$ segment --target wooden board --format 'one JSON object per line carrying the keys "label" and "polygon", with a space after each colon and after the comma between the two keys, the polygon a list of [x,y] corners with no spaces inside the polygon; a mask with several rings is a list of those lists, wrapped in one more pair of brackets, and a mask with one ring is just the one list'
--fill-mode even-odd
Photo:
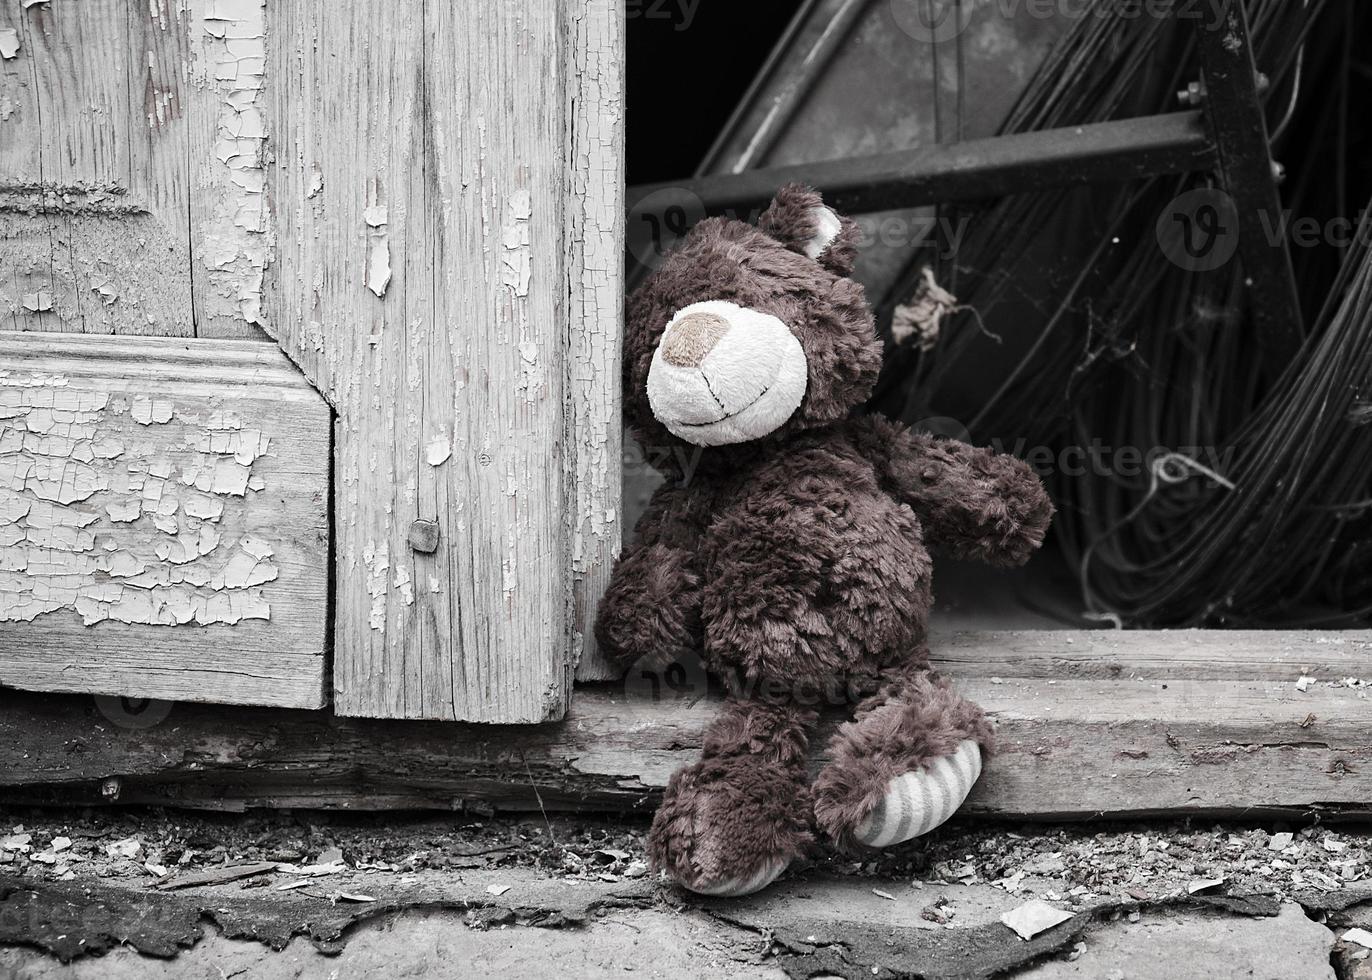
{"label": "wooden board", "polygon": [[263,272],[269,259],[271,227],[264,194],[265,133],[261,121],[266,22],[264,0],[47,0],[37,4],[0,4],[0,30],[14,29],[21,45],[13,58],[0,61],[0,324],[9,329],[212,337],[261,336]]}
{"label": "wooden board", "polygon": [[[1145,815],[1247,815],[1275,811],[1365,818],[1372,813],[1372,688],[1347,680],[1372,675],[1372,634],[1179,633],[1006,633],[940,637],[936,648],[956,651],[944,665],[965,693],[984,705],[996,721],[1000,748],[966,806],[970,815],[1067,819]],[[612,684],[580,689],[565,721],[535,728],[340,719],[317,713],[163,705],[150,716],[161,722],[145,729],[111,711],[90,712],[76,698],[0,697],[0,783],[15,799],[85,801],[101,799],[101,782],[122,801],[213,807],[453,808],[649,810],[673,770],[696,759],[704,729],[718,707],[708,700],[653,701]],[[823,764],[823,737],[817,739],[812,764]],[[1025,655],[1029,668],[1016,676],[1017,650]]]}
{"label": "wooden board", "polygon": [[[277,153],[267,183],[277,221],[277,259],[268,272],[274,310],[267,328],[337,410],[334,704],[342,715],[533,723],[561,717],[568,703],[578,645],[618,540],[617,353],[619,276],[621,16],[612,0],[515,4],[409,4],[306,0],[274,6],[268,39],[266,124]],[[435,531],[437,551],[413,549],[410,535]]]}
{"label": "wooden board", "polygon": [[625,18],[616,2],[566,3],[570,59],[568,139],[572,142],[569,196],[571,211],[569,282],[572,290],[568,393],[571,432],[568,477],[574,498],[570,516],[572,522],[573,632],[580,654],[576,677],[580,680],[602,680],[616,674],[596,649],[593,628],[597,604],[606,587],[621,540],[623,435],[621,423],[620,360],[624,295],[624,64]]}
{"label": "wooden board", "polygon": [[32,690],[73,691],[195,701],[314,707],[323,705],[328,542],[329,412],[323,401],[274,346],[257,342],[0,332],[0,684]]}

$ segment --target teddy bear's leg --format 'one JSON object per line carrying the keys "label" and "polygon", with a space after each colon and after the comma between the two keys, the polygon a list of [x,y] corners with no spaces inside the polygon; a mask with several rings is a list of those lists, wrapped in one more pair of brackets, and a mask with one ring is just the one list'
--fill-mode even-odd
{"label": "teddy bear's leg", "polygon": [[673,774],[651,828],[648,845],[651,863],[683,887],[702,894],[729,896],[749,894],[769,885],[810,843],[810,799],[806,783],[805,750],[816,713],[787,700],[730,699],[707,734],[701,760]]}
{"label": "teddy bear's leg", "polygon": [[980,774],[983,753],[991,750],[992,732],[981,708],[961,697],[946,679],[921,664],[886,671],[880,690],[859,705],[853,721],[841,726],[830,744],[830,763],[821,771],[812,789],[817,824],[844,847],[885,847],[928,833],[956,813]]}

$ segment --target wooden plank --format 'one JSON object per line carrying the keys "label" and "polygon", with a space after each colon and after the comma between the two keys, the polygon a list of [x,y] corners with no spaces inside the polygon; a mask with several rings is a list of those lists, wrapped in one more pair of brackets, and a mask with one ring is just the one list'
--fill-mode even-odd
{"label": "wooden plank", "polygon": [[0,310],[12,329],[180,336],[261,336],[262,285],[271,229],[263,191],[265,139],[258,102],[263,82],[265,16],[262,0],[95,0],[51,0],[30,6],[4,5],[0,25],[18,30],[22,48],[0,67]]}
{"label": "wooden plank", "polygon": [[[614,544],[615,455],[612,334],[618,263],[619,122],[596,119],[617,91],[620,26],[611,0],[564,4],[397,4],[373,0],[343,5],[314,0],[276,6],[268,39],[268,123],[276,153],[268,185],[279,227],[268,287],[275,299],[269,330],[337,409],[335,687],[341,714],[534,723],[563,715],[569,698],[578,620],[585,622]],[[416,520],[438,528],[437,550],[414,550],[408,540]],[[587,584],[574,611],[574,563]]]}
{"label": "wooden plank", "polygon": [[187,220],[186,146],[178,75],[186,60],[184,34],[168,28],[183,15],[168,11],[169,0],[146,2],[52,0],[29,6],[6,4],[0,12],[0,26],[17,29],[22,44],[17,56],[0,67],[6,79],[0,103],[0,315],[12,329],[185,336],[193,334]]}
{"label": "wooden plank", "polygon": [[324,704],[324,644],[326,631],[330,414],[325,403],[275,347],[257,342],[0,332],[0,683],[29,690],[72,691],[150,698],[316,708]]}
{"label": "wooden plank", "polygon": [[273,224],[266,194],[267,142],[265,81],[267,17],[265,0],[183,0],[185,18],[193,56],[184,67],[186,156],[182,163],[196,192],[187,200],[188,225],[195,230],[190,243],[197,336],[262,338],[261,324],[270,313],[264,274],[270,260]]}
{"label": "wooden plank", "polygon": [[572,304],[568,357],[568,409],[572,436],[568,448],[568,486],[573,502],[568,514],[572,523],[573,629],[580,651],[576,677],[581,680],[610,679],[618,674],[597,651],[593,631],[597,604],[606,587],[621,540],[622,447],[620,356],[624,302],[624,43],[625,19],[618,4],[606,2],[564,3],[570,92],[568,134],[572,143],[568,195],[570,214],[568,279]]}
{"label": "wooden plank", "polygon": [[[1233,815],[1272,811],[1360,817],[1372,814],[1372,734],[1367,687],[1342,683],[1350,668],[1366,669],[1372,634],[1229,634],[1186,632],[1146,635],[1113,649],[1121,669],[1105,679],[1082,675],[1080,651],[1100,641],[1098,633],[986,634],[964,637],[952,666],[961,689],[992,712],[1001,747],[968,803],[969,815],[1066,819],[1144,815]],[[212,807],[286,806],[360,808],[489,806],[504,809],[649,810],[672,771],[696,759],[705,727],[718,709],[710,700],[651,701],[611,685],[579,690],[566,720],[534,728],[356,720],[316,713],[175,706],[159,726],[127,731],[72,699],[8,696],[0,700],[0,784],[12,798],[98,801],[103,780],[116,777],[121,801]],[[1015,649],[1029,651],[1033,676],[998,675]],[[1295,681],[1311,669],[1318,680],[1302,692]],[[823,764],[823,735],[815,740],[814,765]],[[1053,646],[1073,649],[1063,659],[1051,656]]]}

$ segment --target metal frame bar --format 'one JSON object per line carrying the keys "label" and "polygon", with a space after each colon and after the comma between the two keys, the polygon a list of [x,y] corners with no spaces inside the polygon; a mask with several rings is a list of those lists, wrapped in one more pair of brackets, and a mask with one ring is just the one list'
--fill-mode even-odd
{"label": "metal frame bar", "polygon": [[1259,87],[1259,77],[1243,3],[1233,2],[1223,23],[1208,25],[1197,21],[1196,36],[1205,83],[1205,115],[1211,128],[1222,183],[1235,204],[1239,225],[1239,251],[1249,291],[1252,312],[1265,356],[1274,373],[1280,373],[1298,351],[1304,336],[1303,318],[1291,255],[1284,241],[1270,241],[1271,230],[1283,227],[1277,173],[1270,154],[1270,139]]}
{"label": "metal frame bar", "polygon": [[861,213],[958,201],[994,198],[1022,192],[1196,171],[1217,167],[1218,159],[1208,128],[1199,112],[1188,112],[921,147],[860,158],[767,168],[629,188],[627,202],[630,213],[650,195],[666,192],[662,200],[699,200],[706,214],[742,215],[769,202],[779,186],[797,180],[818,188],[833,207],[848,213]]}
{"label": "metal frame bar", "polygon": [[767,204],[779,186],[796,180],[815,186],[836,209],[854,214],[1001,197],[1016,193],[1202,171],[1215,171],[1234,202],[1239,219],[1239,248],[1261,346],[1274,374],[1290,363],[1305,334],[1291,254],[1284,241],[1269,241],[1271,229],[1282,227],[1281,204],[1246,13],[1241,2],[1230,2],[1226,18],[1219,24],[1196,23],[1198,51],[1207,87],[1204,112],[1184,112],[912,149],[859,158],[766,168],[628,188],[626,204],[632,215],[651,194],[659,195],[654,205],[689,202],[688,212],[748,217]]}

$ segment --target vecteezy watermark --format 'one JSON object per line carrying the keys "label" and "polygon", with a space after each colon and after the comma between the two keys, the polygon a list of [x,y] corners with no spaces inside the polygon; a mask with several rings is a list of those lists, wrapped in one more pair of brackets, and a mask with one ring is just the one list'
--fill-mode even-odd
{"label": "vecteezy watermark", "polygon": [[[1234,258],[1240,243],[1240,217],[1235,200],[1226,192],[1217,188],[1201,188],[1186,192],[1171,200],[1159,215],[1155,228],[1158,245],[1172,263],[1187,271],[1208,272],[1222,268]],[[1324,220],[1309,216],[1298,217],[1290,209],[1274,214],[1264,209],[1256,213],[1257,222],[1250,226],[1250,234],[1259,235],[1268,247],[1316,248],[1323,245],[1343,250],[1356,245],[1372,245],[1372,224],[1364,213],[1354,217],[1336,217]]]}
{"label": "vecteezy watermark", "polygon": [[898,29],[917,41],[928,44],[944,43],[955,39],[970,27],[974,19],[997,17],[1006,20],[1021,17],[1043,20],[1055,19],[1074,20],[1089,16],[1124,20],[1163,19],[1201,21],[1206,29],[1214,30],[1224,23],[1235,0],[887,0],[892,19]]}
{"label": "vecteezy watermark", "polygon": [[1164,208],[1157,221],[1155,230],[1158,244],[1166,257],[1180,268],[1194,272],[1209,272],[1221,268],[1233,258],[1238,249],[1240,237],[1240,220],[1233,197],[1216,188],[1199,188],[1184,193],[1175,198]]}
{"label": "vecteezy watermark", "polygon": [[626,0],[626,19],[632,20],[636,19],[670,21],[674,31],[684,31],[690,28],[700,7],[701,0]]}
{"label": "vecteezy watermark", "polygon": [[643,446],[630,439],[625,442],[621,459],[623,472],[627,474],[639,474],[651,470],[667,476],[683,488],[689,486],[704,453],[704,447],[681,444],[675,445],[657,445]]}
{"label": "vecteezy watermark", "polygon": [[637,263],[649,269],[654,269],[661,261],[688,233],[694,225],[705,217],[706,209],[700,197],[686,187],[669,186],[657,189],[636,200],[630,208],[626,229],[627,248]]}
{"label": "vecteezy watermark", "polygon": [[639,658],[632,664],[623,677],[624,694],[633,700],[657,703],[679,703],[686,706],[693,705],[709,695],[709,679],[707,670],[699,651],[687,648],[682,648]]}
{"label": "vecteezy watermark", "polygon": [[859,229],[858,248],[861,252],[877,244],[894,249],[916,246],[937,250],[937,258],[944,260],[955,259],[970,226],[971,216],[967,215],[931,214],[908,217],[899,214],[863,215],[853,217]]}
{"label": "vecteezy watermark", "polygon": [[109,721],[118,727],[130,730],[146,730],[161,724],[170,714],[176,702],[153,699],[115,696],[95,696],[94,700],[98,710]]}

